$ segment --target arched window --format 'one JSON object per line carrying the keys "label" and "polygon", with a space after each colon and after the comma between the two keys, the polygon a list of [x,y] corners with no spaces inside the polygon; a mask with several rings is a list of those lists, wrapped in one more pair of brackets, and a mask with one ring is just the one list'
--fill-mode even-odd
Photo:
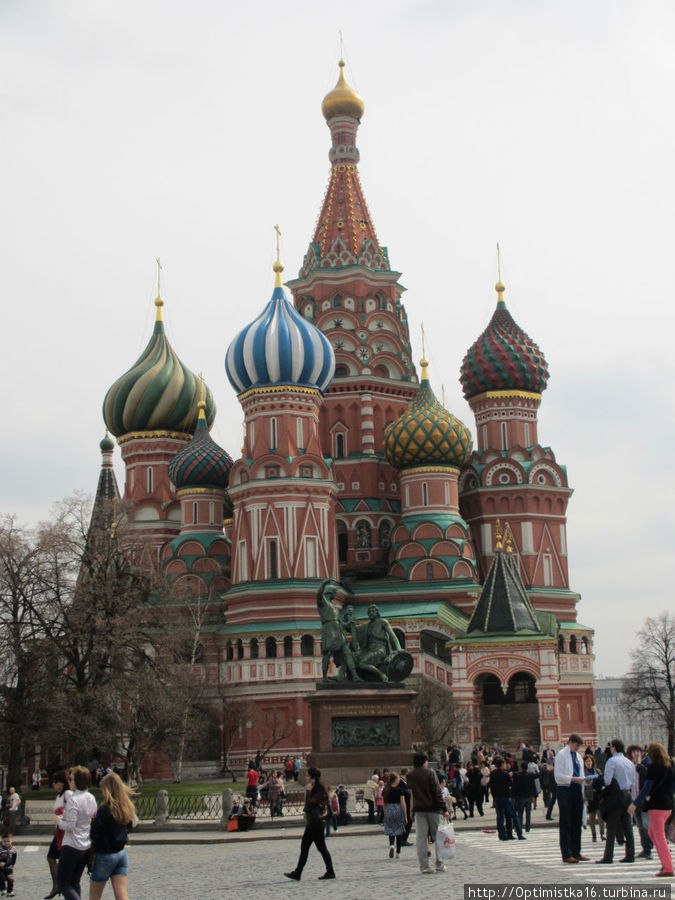
{"label": "arched window", "polygon": [[231,640],[228,640],[226,646],[226,659],[229,661],[234,659],[234,650],[233,645]]}
{"label": "arched window", "polygon": [[576,654],[578,652],[577,649],[577,640],[575,635],[572,635],[570,639],[570,653]]}
{"label": "arched window", "polygon": [[342,308],[343,304],[342,296],[338,294],[337,293],[333,299],[333,307],[336,308]]}
{"label": "arched window", "polygon": [[349,375],[349,371],[347,366],[343,364],[338,364],[340,365],[336,365],[334,377],[339,378],[347,377]]}
{"label": "arched window", "polygon": [[398,628],[394,628],[393,630],[399,642],[401,649],[405,649],[405,634],[402,629]]}
{"label": "arched window", "polygon": [[343,433],[337,433],[335,436],[335,440],[336,458],[343,458],[345,455],[345,437]]}
{"label": "arched window", "polygon": [[273,416],[270,421],[270,431],[271,449],[275,450],[277,447],[277,419]]}
{"label": "arched window", "polygon": [[370,549],[372,545],[371,538],[371,528],[369,523],[365,520],[361,520],[356,523],[356,549]]}
{"label": "arched window", "polygon": [[236,647],[237,647],[237,659],[241,660],[243,657],[243,643],[241,639],[238,639]]}
{"label": "arched window", "polygon": [[558,635],[558,650],[560,653],[564,652],[564,639],[562,635]]}
{"label": "arched window", "polygon": [[348,556],[348,534],[345,532],[338,532],[337,539],[338,537],[338,558],[340,563],[346,563]]}
{"label": "arched window", "polygon": [[310,656],[310,657],[314,655],[314,640],[313,636],[309,634],[304,634],[301,639],[301,652],[302,656]]}
{"label": "arched window", "polygon": [[293,641],[291,636],[288,635],[284,637],[284,657],[288,658],[293,656]]}
{"label": "arched window", "polygon": [[380,521],[378,538],[379,542],[380,549],[389,549],[391,542],[391,524],[387,519]]}
{"label": "arched window", "polygon": [[250,642],[250,659],[259,659],[259,646],[257,638],[252,638]]}
{"label": "arched window", "polygon": [[267,636],[265,643],[265,653],[267,658],[277,658],[277,643],[275,638],[271,636]]}

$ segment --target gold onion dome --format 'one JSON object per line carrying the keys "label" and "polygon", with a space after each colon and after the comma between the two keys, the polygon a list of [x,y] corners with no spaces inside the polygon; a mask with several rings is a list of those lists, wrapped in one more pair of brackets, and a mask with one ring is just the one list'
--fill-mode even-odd
{"label": "gold onion dome", "polygon": [[[164,328],[162,317],[163,301],[159,295],[155,301],[157,312],[153,333],[148,344],[135,364],[117,380],[107,392],[103,406],[103,417],[109,432],[117,437],[135,431],[163,430],[194,434],[199,412],[200,388],[198,377],[183,364],[169,343]],[[210,390],[206,387],[206,420],[210,428],[215,417],[215,404]]]}
{"label": "gold onion dome", "polygon": [[340,72],[335,88],[324,97],[321,108],[323,116],[327,121],[338,115],[346,115],[360,120],[363,115],[365,108],[364,101],[356,91],[348,85],[344,75],[344,60],[339,61]]}
{"label": "gold onion dome", "polygon": [[385,455],[392,466],[401,469],[433,465],[443,465],[461,467],[467,460],[472,450],[472,439],[468,428],[457,418],[443,407],[432,391],[427,372],[428,362],[423,358],[421,383],[418,393],[408,409],[385,430],[384,441]]}

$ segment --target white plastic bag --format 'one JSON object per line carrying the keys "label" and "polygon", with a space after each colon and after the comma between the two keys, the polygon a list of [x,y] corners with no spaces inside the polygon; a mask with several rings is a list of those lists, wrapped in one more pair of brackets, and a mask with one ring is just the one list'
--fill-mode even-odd
{"label": "white plastic bag", "polygon": [[455,833],[454,828],[451,822],[446,822],[438,827],[436,835],[436,853],[438,861],[445,861],[453,858],[455,854]]}

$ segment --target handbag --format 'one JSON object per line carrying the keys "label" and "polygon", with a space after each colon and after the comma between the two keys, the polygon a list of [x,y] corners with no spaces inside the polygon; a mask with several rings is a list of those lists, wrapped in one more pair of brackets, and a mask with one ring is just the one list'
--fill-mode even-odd
{"label": "handbag", "polygon": [[227,824],[227,831],[230,832],[239,831],[239,824],[237,818],[230,818]]}
{"label": "handbag", "polygon": [[455,834],[454,827],[450,821],[439,826],[437,830],[435,843],[436,847],[436,856],[439,861],[445,861],[453,858],[455,854]]}

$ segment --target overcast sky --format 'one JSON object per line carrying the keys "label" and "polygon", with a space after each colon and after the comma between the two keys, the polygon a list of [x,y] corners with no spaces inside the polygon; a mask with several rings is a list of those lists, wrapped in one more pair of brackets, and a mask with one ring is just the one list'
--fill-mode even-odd
{"label": "overcast sky", "polygon": [[361,179],[379,238],[402,277],[416,360],[421,356],[420,323],[425,322],[432,382],[439,396],[445,384],[446,406],[476,430],[457,381],[462,355],[488,322],[495,305],[496,241],[500,241],[507,307],[548,357],[551,376],[540,410],[539,441],[553,448],[573,487],[568,529],[571,587],[582,594],[579,621],[596,628],[596,673],[622,674],[642,618],[672,607],[674,508],[672,466],[675,411],[673,211],[675,4],[645,0],[432,0],[232,3],[214,0],[0,0],[0,295],[3,339],[0,366],[4,413],[0,505],[29,525],[48,515],[51,504],[76,490],[94,491],[100,466],[101,404],[107,388],[134,362],[153,330],[157,256],[162,257],[166,328],[175,350],[194,372],[203,370],[219,407],[213,435],[235,458],[240,450],[242,413],[222,368],[228,342],[268,301],[273,286],[274,228],[280,224],[285,277],[295,277],[313,231],[328,177],[329,133],[320,112],[321,99],[336,81],[342,28],[349,81],[364,97],[366,108],[359,134]]}

